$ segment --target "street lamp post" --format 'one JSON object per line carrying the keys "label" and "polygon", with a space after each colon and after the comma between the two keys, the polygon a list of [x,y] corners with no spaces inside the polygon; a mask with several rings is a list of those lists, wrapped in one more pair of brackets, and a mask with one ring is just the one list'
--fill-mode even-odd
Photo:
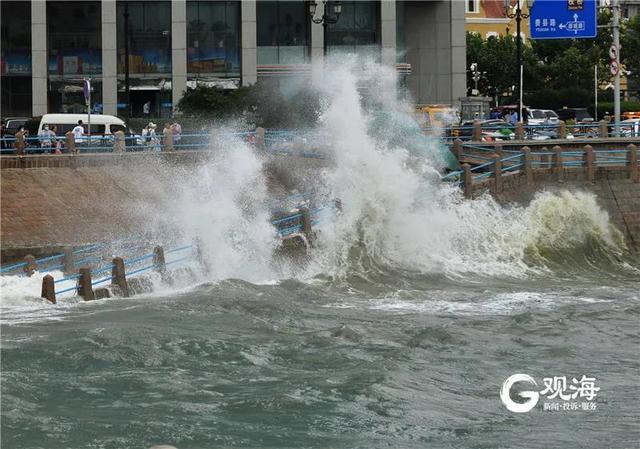
{"label": "street lamp post", "polygon": [[127,0],[124,3],[124,48],[125,58],[124,62],[125,80],[125,90],[126,112],[127,110],[126,116],[128,119],[131,115],[130,96],[130,78],[129,55],[129,5]]}
{"label": "street lamp post", "polygon": [[312,22],[316,24],[323,24],[323,53],[326,58],[328,48],[327,29],[328,25],[337,23],[342,10],[342,6],[340,1],[335,1],[331,2],[333,7],[333,17],[329,11],[329,0],[323,0],[323,14],[321,18],[315,18],[316,9],[317,9],[317,1],[313,0],[309,2],[309,10]]}
{"label": "street lamp post", "polygon": [[[504,5],[505,15],[511,19],[516,19],[516,45],[517,81],[517,86],[520,104],[519,120],[522,121],[522,106],[521,102],[522,94],[522,82],[521,78],[522,70],[522,52],[521,29],[521,20],[529,18],[529,14],[522,11],[522,4],[523,0],[516,0],[514,6],[512,0],[504,0]],[[532,6],[529,0],[524,0],[526,2],[528,10],[530,10]],[[515,10],[511,13],[512,4]]]}

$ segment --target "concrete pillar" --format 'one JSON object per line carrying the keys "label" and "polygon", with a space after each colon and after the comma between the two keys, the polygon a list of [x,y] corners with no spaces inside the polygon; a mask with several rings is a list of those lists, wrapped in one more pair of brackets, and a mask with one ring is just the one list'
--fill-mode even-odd
{"label": "concrete pillar", "polygon": [[638,167],[638,157],[637,148],[635,144],[630,144],[627,146],[628,154],[628,163],[629,167],[630,179],[635,183],[640,183],[640,175]]}
{"label": "concrete pillar", "polygon": [[55,288],[54,278],[48,274],[44,276],[42,283],[41,297],[46,299],[54,304],[56,303]]}
{"label": "concrete pillar", "polygon": [[524,138],[524,126],[523,122],[520,121],[516,123],[515,128],[515,132],[516,140],[523,140]]}
{"label": "concrete pillar", "polygon": [[63,260],[64,267],[63,268],[63,272],[65,276],[70,274],[75,271],[75,266],[74,262],[73,251],[71,247],[65,247],[63,251],[64,255]]}
{"label": "concrete pillar", "polygon": [[116,0],[102,0],[101,4],[102,14],[102,92],[103,114],[117,115],[117,32],[116,21],[117,17],[116,8]]}
{"label": "concrete pillar", "polygon": [[241,3],[241,38],[242,42],[241,57],[241,75],[242,85],[247,86],[257,82],[257,35],[256,12],[256,0],[243,0]]}
{"label": "concrete pillar", "polygon": [[566,123],[563,121],[561,119],[558,123],[558,128],[557,132],[559,140],[560,139],[566,139]]}
{"label": "concrete pillar", "polygon": [[554,153],[554,166],[557,176],[558,181],[563,181],[564,175],[564,170],[562,158],[562,151],[561,147],[556,145],[552,149]]}
{"label": "concrete pillar", "polygon": [[38,270],[37,263],[35,257],[32,255],[28,255],[24,257],[24,262],[27,264],[23,267],[23,271],[27,276],[31,277],[34,273],[34,272]]}
{"label": "concrete pillar", "polygon": [[531,151],[529,147],[526,146],[522,149],[524,157],[524,169],[526,180],[526,185],[533,185],[533,171],[532,162]]}
{"label": "concrete pillar", "polygon": [[92,280],[91,271],[89,267],[84,267],[79,270],[80,277],[78,281],[78,294],[86,301],[95,300],[95,295],[92,286]]}
{"label": "concrete pillar", "polygon": [[129,291],[128,284],[126,278],[125,267],[123,259],[121,257],[117,257],[112,260],[113,269],[112,267],[112,285],[116,285],[118,286],[123,297],[129,297]]}
{"label": "concrete pillar", "polygon": [[187,74],[187,22],[186,17],[187,11],[186,4],[186,0],[171,0],[171,15],[172,69],[172,106],[174,111],[177,107],[178,103],[186,90]]}
{"label": "concrete pillar", "polygon": [[599,137],[603,138],[607,138],[608,136],[608,122],[604,120],[601,120],[599,123]]}
{"label": "concrete pillar", "polygon": [[481,122],[478,120],[474,120],[473,127],[473,135],[472,140],[477,141],[481,141],[482,139],[482,129]]}
{"label": "concrete pillar", "polygon": [[32,116],[38,116],[48,113],[48,98],[47,47],[46,2],[41,0],[31,0],[31,41],[32,75]]}
{"label": "concrete pillar", "polygon": [[452,151],[458,161],[460,161],[462,156],[463,148],[463,144],[461,140],[457,139],[453,142]]}
{"label": "concrete pillar", "polygon": [[595,155],[592,146],[586,145],[584,148],[584,154],[583,159],[586,172],[586,177],[589,182],[595,182],[595,164],[594,166],[595,159]]}
{"label": "concrete pillar", "polygon": [[462,164],[463,172],[464,194],[465,198],[471,199],[473,196],[473,181],[470,164]]}
{"label": "concrete pillar", "polygon": [[494,190],[494,193],[501,193],[503,190],[502,167],[502,161],[500,156],[496,155],[493,156],[494,164],[494,182],[493,186]]}
{"label": "concrete pillar", "polygon": [[384,0],[380,2],[381,22],[381,60],[382,64],[391,67],[395,70],[396,64],[396,0]]}

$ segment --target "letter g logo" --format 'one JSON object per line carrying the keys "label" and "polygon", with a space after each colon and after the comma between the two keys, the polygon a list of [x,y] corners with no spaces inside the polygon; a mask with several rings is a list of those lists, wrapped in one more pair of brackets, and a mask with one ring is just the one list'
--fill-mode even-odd
{"label": "letter g logo", "polygon": [[510,396],[510,391],[513,385],[518,382],[527,382],[537,386],[537,384],[533,378],[525,374],[514,374],[508,378],[503,384],[500,393],[500,397],[503,403],[509,411],[516,413],[526,413],[533,409],[539,400],[539,393],[535,391],[526,391],[519,393],[520,397],[528,399],[528,401],[521,403],[514,402]]}

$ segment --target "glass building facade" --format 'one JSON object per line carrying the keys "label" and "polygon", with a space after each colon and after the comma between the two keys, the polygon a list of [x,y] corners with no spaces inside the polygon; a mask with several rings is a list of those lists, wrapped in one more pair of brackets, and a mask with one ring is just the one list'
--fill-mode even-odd
{"label": "glass building facade", "polygon": [[[342,1],[342,12],[337,23],[328,25],[327,37],[328,53],[356,53],[360,56],[372,58],[376,60],[380,60],[380,1]],[[334,10],[330,3],[330,11]]]}
{"label": "glass building facade", "polygon": [[10,18],[10,20],[2,20],[1,27],[1,61],[0,65],[1,81],[1,99],[0,110],[5,111],[11,111],[11,115],[27,116],[31,115],[32,90],[31,73],[31,5],[29,1],[22,1],[18,2],[0,2],[0,16],[4,18]]}
{"label": "glass building facade", "polygon": [[[311,21],[308,0],[89,0],[85,1],[55,0],[0,1],[2,17],[1,73],[2,77],[2,116],[40,115],[49,112],[86,112],[81,83],[84,78],[92,78],[94,111],[114,114],[140,116],[148,110],[149,117],[171,116],[184,90],[199,84],[229,88],[270,80],[281,89],[295,91],[295,81],[311,75],[311,69],[304,64],[322,58],[323,40],[329,53],[353,53],[389,64],[396,63],[400,74],[413,81],[408,87],[426,98],[452,99],[442,73],[437,73],[443,81],[435,89],[431,84],[414,81],[427,75],[411,75],[416,56],[406,52],[406,48],[423,48],[404,41],[409,37],[422,39],[420,32],[409,34],[405,27],[434,27],[436,11],[443,17],[450,8],[464,9],[464,2],[426,2],[395,1],[393,8],[377,0],[342,1],[339,22],[324,27]],[[456,91],[462,89],[463,70],[455,69]],[[320,19],[325,5],[319,1],[315,17]],[[327,10],[333,13],[335,2],[329,1]],[[430,74],[434,71],[427,67],[423,71]],[[422,17],[420,24],[412,18]]]}
{"label": "glass building facade", "polygon": [[308,2],[300,0],[292,1],[262,1],[257,3],[257,58],[258,64],[299,64],[309,62],[310,24],[310,17],[308,11]]}
{"label": "glass building facade", "polygon": [[49,82],[48,87],[48,103],[50,112],[66,112],[71,113],[86,112],[86,107],[82,87],[83,78],[92,78],[92,96],[97,99],[101,98],[102,52],[101,38],[101,5],[99,1],[76,2],[54,1],[47,1],[46,5],[47,25],[47,46],[48,52],[47,69]]}
{"label": "glass building facade", "polygon": [[[161,115],[163,111],[171,110],[171,92],[170,83],[172,75],[171,1],[117,1],[116,7],[118,94],[118,112],[138,116],[143,114],[144,104],[149,103],[151,116]],[[127,59],[129,78],[129,99],[127,99],[126,79]]]}
{"label": "glass building facade", "polygon": [[233,78],[239,85],[241,56],[240,21],[240,1],[187,1],[187,74],[189,81],[210,80],[218,78]]}

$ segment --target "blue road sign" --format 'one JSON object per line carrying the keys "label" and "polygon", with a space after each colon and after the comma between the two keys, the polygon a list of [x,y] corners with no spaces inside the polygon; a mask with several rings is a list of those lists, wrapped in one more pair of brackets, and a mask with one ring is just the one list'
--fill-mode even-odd
{"label": "blue road sign", "polygon": [[597,15],[596,0],[536,0],[531,8],[530,21],[531,39],[558,39],[581,38],[594,38],[597,34]]}

